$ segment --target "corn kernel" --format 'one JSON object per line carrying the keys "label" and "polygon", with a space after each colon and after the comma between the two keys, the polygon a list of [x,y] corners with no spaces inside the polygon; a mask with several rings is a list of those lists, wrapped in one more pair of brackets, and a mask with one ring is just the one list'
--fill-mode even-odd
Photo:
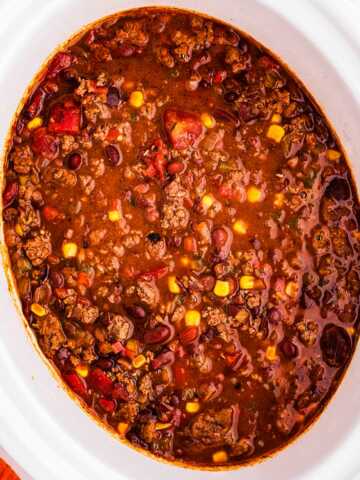
{"label": "corn kernel", "polygon": [[238,220],[234,222],[233,227],[234,232],[240,235],[244,235],[247,233],[247,229],[248,229],[247,225],[244,221],[240,220]]}
{"label": "corn kernel", "polygon": [[338,151],[332,149],[328,149],[326,153],[328,161],[329,160],[334,161],[339,160],[340,156],[341,158],[341,153]]}
{"label": "corn kernel", "polygon": [[40,117],[35,117],[27,123],[27,127],[29,130],[33,130],[38,128],[42,126],[43,122],[43,119]]}
{"label": "corn kernel", "polygon": [[196,413],[199,411],[200,407],[200,406],[199,402],[195,401],[188,401],[187,403],[186,401],[185,410],[189,413]]}
{"label": "corn kernel", "polygon": [[28,178],[26,175],[20,175],[19,177],[19,181],[20,185],[25,186],[27,182]]}
{"label": "corn kernel", "polygon": [[243,309],[241,309],[236,315],[235,317],[238,323],[239,322],[241,324],[246,320],[247,320],[249,316],[249,312],[247,310]]}
{"label": "corn kernel", "polygon": [[203,113],[200,118],[204,126],[208,129],[214,128],[216,124],[216,122],[215,118],[211,115],[207,113]]}
{"label": "corn kernel", "polygon": [[156,422],[155,426],[155,430],[159,431],[168,429],[172,427],[172,423],[166,423]]}
{"label": "corn kernel", "polygon": [[283,206],[284,202],[284,194],[282,193],[276,193],[274,196],[274,201],[273,203],[276,208],[281,208]]}
{"label": "corn kernel", "polygon": [[269,361],[273,361],[277,359],[277,351],[276,346],[268,346],[266,350],[265,356]]}
{"label": "corn kernel", "polygon": [[355,334],[355,330],[354,327],[347,327],[346,330],[349,335],[352,336]]}
{"label": "corn kernel", "polygon": [[185,267],[189,266],[190,262],[190,259],[186,256],[182,256],[180,259],[180,261],[181,265]]}
{"label": "corn kernel", "polygon": [[129,424],[125,422],[119,422],[117,426],[117,430],[120,435],[125,435],[129,429]]}
{"label": "corn kernel", "polygon": [[248,188],[247,193],[247,198],[250,203],[256,203],[262,201],[262,197],[263,197],[261,190],[254,186],[252,186]]}
{"label": "corn kernel", "polygon": [[135,339],[131,339],[127,341],[126,345],[126,349],[133,353],[137,355],[139,351],[139,342]]}
{"label": "corn kernel", "polygon": [[132,364],[134,368],[141,368],[146,363],[146,359],[144,355],[140,354],[133,359]]}
{"label": "corn kernel", "polygon": [[108,211],[108,217],[110,221],[115,222],[119,221],[121,219],[121,215],[119,211],[117,210],[112,210]]}
{"label": "corn kernel", "polygon": [[254,289],[255,285],[255,277],[248,275],[244,275],[240,277],[240,289],[249,290]]}
{"label": "corn kernel", "polygon": [[78,248],[76,244],[72,242],[66,242],[68,243],[64,243],[62,249],[64,258],[71,258],[76,257]]}
{"label": "corn kernel", "polygon": [[282,121],[282,116],[280,114],[276,113],[274,114],[273,115],[271,119],[271,123],[276,124],[280,124]]}
{"label": "corn kernel", "polygon": [[85,378],[88,376],[89,372],[89,370],[88,366],[83,364],[80,364],[76,366],[75,370],[77,374],[81,377]]}
{"label": "corn kernel", "polygon": [[285,134],[285,131],[283,127],[279,125],[274,124],[270,126],[266,134],[267,138],[271,139],[278,143],[280,143]]}
{"label": "corn kernel", "polygon": [[230,283],[227,281],[217,280],[214,289],[214,294],[219,297],[227,297],[230,293],[231,292]]}
{"label": "corn kernel", "polygon": [[213,204],[215,200],[213,196],[211,194],[207,194],[203,196],[201,201],[202,205],[206,208],[210,208]]}
{"label": "corn kernel", "polygon": [[41,317],[45,316],[47,312],[45,308],[41,305],[36,303],[33,303],[30,308],[31,310],[36,316]]}
{"label": "corn kernel", "polygon": [[20,224],[16,224],[15,228],[15,232],[18,234],[16,235],[23,236],[24,232]]}
{"label": "corn kernel", "polygon": [[170,292],[174,294],[179,294],[181,291],[181,289],[176,280],[176,276],[169,276],[168,279],[168,287]]}
{"label": "corn kernel", "polygon": [[286,285],[285,288],[285,292],[288,296],[292,298],[296,298],[298,296],[299,290],[299,286],[297,283],[293,281],[289,281]]}
{"label": "corn kernel", "polygon": [[199,311],[195,310],[188,310],[185,315],[185,323],[187,327],[194,327],[192,326],[198,327],[200,324],[201,319],[201,315]]}
{"label": "corn kernel", "polygon": [[140,108],[144,103],[144,96],[142,92],[140,91],[133,91],[130,96],[129,102],[132,107],[136,108]]}
{"label": "corn kernel", "polygon": [[212,455],[212,459],[214,463],[226,463],[228,460],[228,456],[226,452],[227,451],[221,450],[216,452]]}

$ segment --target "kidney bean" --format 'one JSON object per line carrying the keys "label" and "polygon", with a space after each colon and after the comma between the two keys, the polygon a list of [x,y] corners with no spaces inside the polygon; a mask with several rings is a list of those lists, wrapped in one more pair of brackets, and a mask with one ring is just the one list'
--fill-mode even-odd
{"label": "kidney bean", "polygon": [[3,193],[3,204],[4,208],[8,207],[14,202],[18,195],[19,191],[19,186],[17,182],[13,181],[9,182],[8,182]]}
{"label": "kidney bean", "polygon": [[275,307],[272,307],[268,313],[268,316],[269,322],[276,325],[277,324],[281,321],[282,317],[280,310]]}
{"label": "kidney bean", "polygon": [[44,102],[46,97],[46,93],[42,88],[38,88],[35,92],[31,98],[30,102],[26,109],[25,113],[27,118],[32,119],[40,114],[43,108]]}
{"label": "kidney bean", "polygon": [[171,333],[170,328],[164,325],[160,325],[150,330],[145,331],[144,336],[144,342],[149,345],[158,344],[165,342],[170,336]]}
{"label": "kidney bean", "polygon": [[67,158],[67,165],[69,169],[75,171],[81,168],[82,162],[82,158],[81,154],[77,152],[72,152],[74,153],[69,154]]}
{"label": "kidney bean", "polygon": [[163,366],[167,365],[171,365],[175,360],[175,356],[174,352],[170,351],[168,351],[158,355],[151,363],[152,368],[155,370],[160,368]]}
{"label": "kidney bean", "polygon": [[88,377],[88,384],[96,391],[104,395],[111,395],[113,388],[113,384],[112,380],[108,377],[104,371],[99,368],[95,368],[95,369],[91,371]]}
{"label": "kidney bean", "polygon": [[131,305],[125,307],[128,314],[132,317],[136,319],[144,319],[146,316],[146,312],[143,307],[142,307],[139,305]]}
{"label": "kidney bean", "polygon": [[119,166],[122,162],[122,152],[116,146],[112,145],[108,145],[105,149],[106,156],[109,164],[114,167]]}
{"label": "kidney bean", "polygon": [[228,91],[230,92],[225,93],[224,98],[227,103],[233,103],[239,98],[239,94],[237,92],[233,91]]}
{"label": "kidney bean", "polygon": [[64,279],[63,275],[59,272],[55,271],[52,271],[50,274],[50,281],[53,287],[56,288],[62,288],[64,285]]}
{"label": "kidney bean", "polygon": [[287,359],[291,359],[295,358],[298,354],[298,347],[289,339],[285,337],[280,343],[279,345],[280,349],[283,354]]}
{"label": "kidney bean", "polygon": [[341,327],[331,324],[327,324],[324,329],[320,341],[320,345],[324,361],[331,367],[337,368],[343,366],[350,357],[351,347],[351,339],[345,330]]}
{"label": "kidney bean", "polygon": [[119,105],[121,98],[120,99],[120,94],[118,88],[112,86],[110,87],[109,88],[107,94],[107,105],[111,107],[116,107]]}
{"label": "kidney bean", "polygon": [[114,363],[111,359],[107,358],[100,358],[94,362],[94,365],[102,370],[111,370],[114,364]]}
{"label": "kidney bean", "polygon": [[229,255],[233,239],[233,235],[230,229],[225,226],[217,228],[212,232],[212,241],[214,245],[215,249],[217,255],[220,260],[225,260]]}
{"label": "kidney bean", "polygon": [[121,45],[115,50],[115,56],[125,57],[129,57],[133,55],[135,52],[135,47],[129,44],[125,44],[125,43]]}
{"label": "kidney bean", "polygon": [[200,287],[203,292],[209,292],[213,290],[215,285],[215,278],[211,275],[204,275],[199,278],[199,283]]}
{"label": "kidney bean", "polygon": [[188,327],[182,331],[179,336],[180,340],[183,345],[188,345],[192,343],[198,338],[199,334],[199,329],[196,327]]}

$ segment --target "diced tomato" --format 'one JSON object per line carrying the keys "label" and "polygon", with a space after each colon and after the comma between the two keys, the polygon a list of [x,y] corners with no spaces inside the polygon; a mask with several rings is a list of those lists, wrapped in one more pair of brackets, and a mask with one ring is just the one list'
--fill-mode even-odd
{"label": "diced tomato", "polygon": [[117,400],[129,401],[129,394],[125,387],[120,383],[116,383],[113,388],[112,395],[113,398]]}
{"label": "diced tomato", "polygon": [[183,331],[180,332],[179,336],[180,340],[183,345],[187,345],[194,342],[198,337],[199,333],[199,331],[198,327],[193,326],[185,328]]}
{"label": "diced tomato", "polygon": [[77,280],[78,285],[82,285],[88,288],[90,287],[92,283],[91,280],[88,275],[84,272],[79,272]]}
{"label": "diced tomato", "polygon": [[103,395],[107,396],[111,395],[113,388],[113,383],[111,379],[107,375],[104,371],[98,368],[91,371],[88,378],[88,382],[89,386],[99,393],[103,394]]}
{"label": "diced tomato", "polygon": [[261,57],[260,57],[258,61],[258,66],[259,66],[265,69],[273,70],[277,70],[280,68],[278,63],[277,63],[271,58],[265,55]]}
{"label": "diced tomato", "polygon": [[47,78],[54,78],[61,71],[71,66],[73,59],[72,55],[68,53],[62,52],[58,52],[55,56],[48,68],[47,74]]}
{"label": "diced tomato", "polygon": [[112,344],[112,349],[114,353],[125,353],[126,349],[125,348],[120,341],[118,341]]}
{"label": "diced tomato", "polygon": [[110,128],[106,138],[109,142],[112,142],[118,138],[119,134],[119,132],[117,128],[113,127],[111,128]]}
{"label": "diced tomato", "polygon": [[42,211],[43,215],[46,220],[47,221],[51,222],[55,221],[58,217],[60,212],[54,207],[49,206],[45,206]]}
{"label": "diced tomato", "polygon": [[182,150],[194,145],[200,140],[204,132],[204,128],[198,115],[174,109],[168,109],[164,115],[164,119],[165,129],[168,135],[170,141],[174,148],[178,150]]}
{"label": "diced tomato", "polygon": [[46,128],[42,127],[35,130],[32,137],[32,148],[35,153],[44,157],[51,160],[55,159],[58,155],[59,151],[59,140],[54,136],[48,133]]}
{"label": "diced tomato", "polygon": [[115,411],[116,407],[116,403],[114,400],[110,400],[102,398],[101,397],[98,401],[99,404],[104,411],[108,413],[112,413]]}
{"label": "diced tomato", "polygon": [[88,395],[87,386],[85,380],[77,375],[76,373],[70,373],[68,374],[63,374],[63,377],[65,381],[76,394],[84,398]]}
{"label": "diced tomato", "polygon": [[215,72],[214,78],[213,82],[216,84],[220,84],[226,79],[227,75],[227,74],[226,70],[219,70]]}
{"label": "diced tomato", "polygon": [[64,101],[63,103],[58,103],[53,106],[51,110],[50,115],[48,127],[49,131],[53,133],[64,134],[75,134],[79,133],[80,129],[81,119],[81,115],[80,108],[73,100],[69,99]]}
{"label": "diced tomato", "polygon": [[4,208],[6,208],[12,204],[14,202],[18,195],[19,191],[19,184],[16,182],[12,181],[7,183],[5,189],[3,193],[3,204]]}
{"label": "diced tomato", "polygon": [[156,138],[153,142],[151,146],[146,150],[146,154],[144,156],[144,161],[148,166],[145,172],[145,175],[152,178],[157,177],[162,181],[164,180],[167,163],[168,148],[167,147],[161,138]]}
{"label": "diced tomato", "polygon": [[141,274],[141,278],[149,281],[153,279],[156,280],[162,278],[167,275],[168,271],[168,267],[167,266],[163,266],[154,269],[148,272]]}

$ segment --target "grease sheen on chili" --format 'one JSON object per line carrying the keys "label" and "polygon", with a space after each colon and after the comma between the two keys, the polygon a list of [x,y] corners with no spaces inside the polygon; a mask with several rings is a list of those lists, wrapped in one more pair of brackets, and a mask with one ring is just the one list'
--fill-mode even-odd
{"label": "grease sheen on chili", "polygon": [[359,301],[359,206],[348,165],[326,121],[299,83],[263,47],[222,23],[183,11],[152,9],[130,12],[94,26],[52,58],[33,87],[14,126],[7,159],[3,197],[5,236],[24,312],[45,355],[56,365],[64,380],[98,417],[131,443],[164,458],[204,466],[240,464],[284,446],[311,423],[334,391],[356,344]]}

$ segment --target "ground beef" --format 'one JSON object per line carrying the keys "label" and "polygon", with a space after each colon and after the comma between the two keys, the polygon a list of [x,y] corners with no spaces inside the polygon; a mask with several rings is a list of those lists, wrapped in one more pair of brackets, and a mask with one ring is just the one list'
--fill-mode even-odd
{"label": "ground beef", "polygon": [[210,446],[222,445],[232,441],[233,434],[231,431],[233,423],[233,408],[225,408],[220,410],[209,410],[199,414],[196,416],[191,425],[191,433],[194,439],[199,441],[205,445]]}
{"label": "ground beef", "polygon": [[23,146],[15,146],[14,152],[12,156],[12,160],[14,165],[14,170],[18,173],[23,175],[30,173],[33,165],[33,154],[28,144]]}
{"label": "ground beef", "polygon": [[66,187],[70,188],[74,187],[77,183],[77,178],[76,173],[72,171],[65,168],[56,168],[48,167],[43,174],[43,178],[44,182],[49,183],[54,183],[61,187]]}
{"label": "ground beef", "polygon": [[89,175],[81,175],[79,176],[80,184],[81,188],[86,195],[90,195],[93,191],[95,187],[95,180]]}
{"label": "ground beef", "polygon": [[308,347],[312,346],[316,342],[319,331],[319,327],[316,321],[311,320],[307,319],[303,319],[303,320],[297,323],[296,326],[299,337],[303,344]]}
{"label": "ground beef", "polygon": [[25,252],[27,256],[34,266],[41,265],[47,257],[51,254],[52,250],[52,246],[50,237],[50,233],[44,230],[40,230],[38,234],[33,235],[24,245]]}
{"label": "ground beef", "polygon": [[45,317],[38,318],[36,323],[40,336],[40,344],[44,351],[47,356],[51,356],[61,347],[65,344],[66,338],[62,328],[61,322],[56,315],[52,313],[48,313]]}
{"label": "ground beef", "polygon": [[154,399],[154,393],[152,379],[150,374],[146,374],[140,379],[138,390],[139,388],[139,397],[138,399],[140,403],[146,403]]}
{"label": "ground beef", "polygon": [[182,230],[186,228],[189,222],[190,217],[190,213],[184,206],[174,202],[164,204],[163,209],[162,208],[161,226],[163,229],[176,230]]}
{"label": "ground beef", "polygon": [[134,326],[131,320],[121,315],[117,314],[110,314],[110,322],[107,328],[109,336],[111,340],[120,341],[124,341],[132,337],[134,330]]}
{"label": "ground beef", "polygon": [[160,239],[156,241],[152,241],[151,239],[146,239],[145,244],[145,252],[147,258],[149,259],[160,260],[165,256],[166,252],[166,243],[165,239],[161,238]]}
{"label": "ground beef", "polygon": [[98,307],[90,305],[87,305],[79,303],[75,307],[72,312],[72,316],[84,324],[90,324],[94,323],[99,316],[99,311]]}
{"label": "ground beef", "polygon": [[138,280],[136,287],[136,293],[141,301],[150,307],[153,308],[159,303],[160,299],[160,294],[159,290],[154,281]]}

